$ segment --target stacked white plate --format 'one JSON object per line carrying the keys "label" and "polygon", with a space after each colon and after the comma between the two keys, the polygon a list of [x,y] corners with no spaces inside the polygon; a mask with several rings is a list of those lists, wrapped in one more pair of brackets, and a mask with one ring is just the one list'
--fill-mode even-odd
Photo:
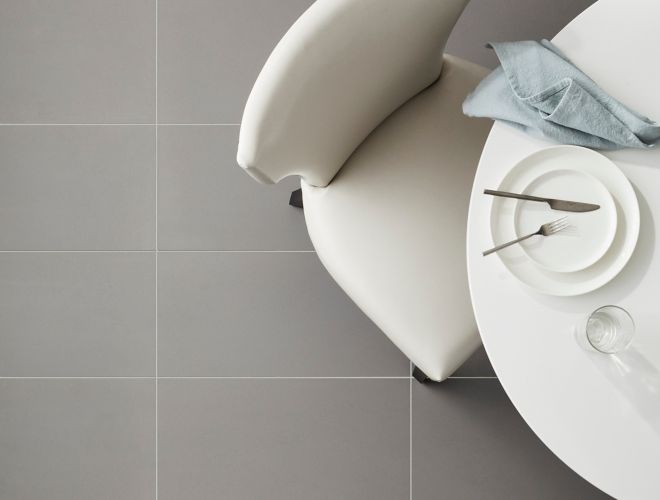
{"label": "stacked white plate", "polygon": [[501,182],[497,190],[543,197],[597,204],[601,207],[593,212],[562,212],[553,210],[545,203],[494,197],[491,212],[491,230],[494,246],[536,231],[544,223],[568,216],[569,228],[549,237],[535,236],[526,241],[499,251],[498,255],[510,272],[524,284],[542,293],[561,296],[580,295],[599,288],[615,277],[623,268],[631,257],[637,242],[640,224],[639,208],[634,189],[619,168],[606,157],[592,150],[575,146],[557,146],[535,152],[515,165]]}

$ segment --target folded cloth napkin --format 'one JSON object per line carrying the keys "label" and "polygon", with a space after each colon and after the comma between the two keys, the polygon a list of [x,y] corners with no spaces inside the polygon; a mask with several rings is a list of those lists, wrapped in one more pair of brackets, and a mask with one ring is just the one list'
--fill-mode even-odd
{"label": "folded cloth napkin", "polygon": [[612,149],[624,147],[644,148],[653,146],[660,138],[660,127],[653,121],[634,112],[607,94],[592,80],[575,66],[560,50],[547,40],[540,41],[526,41],[489,44],[495,51],[502,64],[485,78],[463,104],[463,111],[467,116],[486,117],[507,122],[537,137],[548,138],[564,144],[573,144],[600,149]]}

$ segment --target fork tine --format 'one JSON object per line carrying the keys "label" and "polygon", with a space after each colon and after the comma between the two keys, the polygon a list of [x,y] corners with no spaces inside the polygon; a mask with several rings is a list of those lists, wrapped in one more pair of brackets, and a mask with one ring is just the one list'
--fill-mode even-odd
{"label": "fork tine", "polygon": [[549,222],[543,225],[543,230],[546,235],[551,235],[563,230],[569,225],[568,220],[568,216],[564,216],[554,221]]}
{"label": "fork tine", "polygon": [[552,227],[550,229],[552,233],[556,233],[563,230],[563,229],[567,228],[569,224],[565,221]]}
{"label": "fork tine", "polygon": [[549,223],[549,226],[552,227],[566,223],[567,223],[567,216],[565,216],[561,218],[556,220]]}

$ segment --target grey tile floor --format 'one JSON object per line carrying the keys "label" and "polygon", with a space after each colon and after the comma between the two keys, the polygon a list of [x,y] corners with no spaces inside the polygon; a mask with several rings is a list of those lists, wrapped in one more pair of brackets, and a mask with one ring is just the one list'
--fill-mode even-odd
{"label": "grey tile floor", "polygon": [[[256,184],[235,167],[234,156],[242,105],[270,48],[312,0],[7,0],[0,2],[0,252],[0,500],[413,499],[604,498],[553,456],[524,424],[502,390],[482,349],[444,384],[420,385],[411,380],[409,363],[341,292],[321,267],[307,237],[302,213],[286,204],[295,180],[269,187]],[[473,0],[449,42],[449,52],[492,66],[492,54],[482,47],[486,40],[550,36],[591,1]]]}

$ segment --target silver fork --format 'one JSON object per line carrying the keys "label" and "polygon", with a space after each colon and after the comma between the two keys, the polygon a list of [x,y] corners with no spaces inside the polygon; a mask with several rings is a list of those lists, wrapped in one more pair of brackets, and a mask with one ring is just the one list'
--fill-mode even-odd
{"label": "silver fork", "polygon": [[493,248],[483,252],[483,256],[485,256],[522,241],[536,235],[549,236],[557,233],[568,227],[568,217],[566,216],[556,220],[542,225],[537,231],[514,240],[497,246]]}

